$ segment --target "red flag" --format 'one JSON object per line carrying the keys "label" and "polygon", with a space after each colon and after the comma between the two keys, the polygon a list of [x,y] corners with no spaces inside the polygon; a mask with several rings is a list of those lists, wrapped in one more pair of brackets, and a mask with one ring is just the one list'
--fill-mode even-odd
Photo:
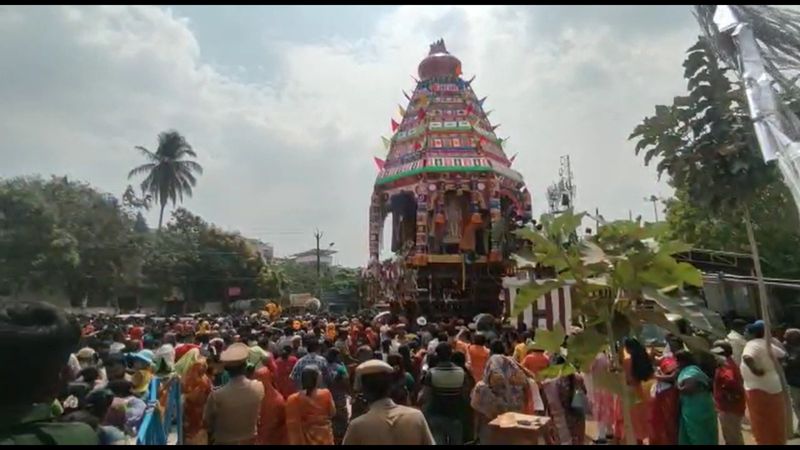
{"label": "red flag", "polygon": [[420,109],[417,114],[417,120],[421,121],[422,120],[425,118],[426,114],[424,110],[422,109]]}
{"label": "red flag", "polygon": [[474,110],[472,104],[469,104],[466,109],[466,113],[467,115],[471,114]]}
{"label": "red flag", "polygon": [[385,163],[385,161],[379,158],[375,157],[374,156],[374,161],[379,170],[383,170]]}
{"label": "red flag", "polygon": [[395,132],[399,126],[399,124],[393,119],[391,119],[391,127],[393,132]]}
{"label": "red flag", "polygon": [[420,142],[415,142],[414,146],[415,150],[420,150],[422,146]]}

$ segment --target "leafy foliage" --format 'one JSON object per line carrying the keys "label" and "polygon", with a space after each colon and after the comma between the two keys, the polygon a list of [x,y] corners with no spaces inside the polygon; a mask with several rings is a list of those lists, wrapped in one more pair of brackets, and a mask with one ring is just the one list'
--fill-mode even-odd
{"label": "leafy foliage", "polygon": [[[535,281],[521,289],[516,298],[515,311],[523,310],[546,291],[570,284],[573,309],[584,318],[584,328],[567,340],[568,362],[580,366],[588,365],[600,350],[609,344],[621,344],[623,339],[646,323],[667,322],[665,311],[689,316],[683,297],[672,297],[664,292],[685,293],[683,288],[702,285],[701,273],[690,265],[676,261],[672,255],[687,250],[686,244],[670,239],[663,224],[642,224],[630,221],[617,221],[603,225],[596,236],[589,237],[576,245],[563,245],[564,241],[579,224],[582,215],[569,212],[554,219],[546,215],[541,218],[542,230],[520,230],[517,235],[527,240],[532,248],[530,259],[517,254],[517,259],[534,266],[538,264],[558,268],[556,279]],[[550,351],[557,351],[564,337],[563,327],[552,331],[538,331],[536,343]],[[711,325],[711,320],[696,320],[694,325],[712,335],[724,336],[724,331]],[[661,306],[641,315],[636,313],[652,301]],[[690,314],[696,314],[700,308],[693,308]]]}
{"label": "leafy foliage", "polygon": [[[776,180],[754,194],[751,206],[754,232],[759,245],[765,276],[780,278],[800,278],[800,254],[793,249],[800,249],[800,222],[790,194],[783,183]],[[692,243],[696,247],[705,249],[749,253],[749,245],[740,210],[729,210],[713,211],[692,204],[684,191],[678,189],[674,198],[666,202],[669,233],[672,238]]]}
{"label": "leafy foliage", "polygon": [[671,106],[657,105],[654,116],[646,118],[630,135],[630,139],[637,139],[636,154],[643,152],[646,165],[655,158],[659,159],[657,166],[659,174],[668,173],[672,186],[685,192],[687,197],[693,204],[716,211],[737,208],[741,202],[748,202],[754,193],[778,178],[775,168],[765,164],[759,154],[742,89],[732,84],[726,75],[727,69],[721,67],[707,39],[701,38],[687,52],[684,75],[687,80],[688,96],[676,97]]}
{"label": "leafy foliage", "polygon": [[73,305],[77,305],[87,298],[91,304],[95,298],[106,298],[116,288],[135,277],[139,251],[140,238],[133,233],[133,219],[123,211],[114,197],[99,192],[85,183],[71,181],[64,177],[54,177],[47,181],[40,178],[14,178],[0,183],[0,283],[13,293],[56,286],[65,292]]}
{"label": "leafy foliage", "polygon": [[163,215],[166,205],[170,200],[174,206],[179,198],[182,202],[184,196],[191,196],[193,188],[196,184],[196,174],[202,174],[203,170],[201,165],[194,161],[186,158],[197,156],[191,146],[179,132],[173,130],[159,133],[157,151],[153,152],[141,146],[134,147],[145,156],[147,162],[131,170],[128,175],[128,179],[138,175],[146,174],[141,184],[142,191],[150,195],[160,203],[160,211],[158,229],[162,228]]}

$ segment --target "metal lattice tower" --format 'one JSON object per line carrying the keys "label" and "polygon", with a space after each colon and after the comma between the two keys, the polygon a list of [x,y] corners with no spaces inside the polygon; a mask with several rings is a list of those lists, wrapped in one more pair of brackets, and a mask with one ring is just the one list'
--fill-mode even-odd
{"label": "metal lattice tower", "polygon": [[565,211],[570,208],[574,207],[574,203],[576,194],[576,187],[573,181],[573,174],[571,170],[570,159],[569,155],[560,156],[559,181],[547,188],[547,196],[549,208],[551,214],[557,214]]}

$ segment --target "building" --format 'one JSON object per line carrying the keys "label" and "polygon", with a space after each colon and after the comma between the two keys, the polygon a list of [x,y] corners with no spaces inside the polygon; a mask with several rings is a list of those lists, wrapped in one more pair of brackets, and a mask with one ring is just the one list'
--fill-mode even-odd
{"label": "building", "polygon": [[496,224],[508,231],[531,219],[531,197],[520,173],[511,168],[512,161],[503,150],[504,139],[499,139],[484,107],[484,100],[477,97],[471,86],[472,80],[462,80],[461,61],[447,51],[443,39],[430,46],[429,54],[418,65],[418,81],[399,122],[391,121],[393,136],[386,140],[388,153],[374,184],[369,213],[369,233],[370,269],[376,284],[387,284],[382,279],[393,276],[380,267],[379,257],[384,223],[391,216],[391,250],[416,272],[416,291],[390,292],[385,289],[370,289],[370,302],[395,302],[415,313],[469,314],[472,310],[499,313],[500,277],[508,262],[502,233],[489,233]]}
{"label": "building", "polygon": [[[299,264],[317,264],[317,249],[312,249],[310,250],[295,254],[287,258]],[[320,265],[329,267],[333,265],[333,255],[337,253],[336,251],[327,249],[319,249],[319,257]]]}
{"label": "building", "polygon": [[274,261],[274,246],[270,243],[266,243],[258,239],[247,238],[247,242],[249,243],[254,247],[261,257],[265,263],[270,264]]}

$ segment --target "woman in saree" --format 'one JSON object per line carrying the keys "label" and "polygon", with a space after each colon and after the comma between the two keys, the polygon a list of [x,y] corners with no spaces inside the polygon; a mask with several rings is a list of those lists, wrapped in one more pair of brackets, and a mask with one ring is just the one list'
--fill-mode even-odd
{"label": "woman in saree", "polygon": [[[644,389],[644,383],[652,379],[655,372],[654,368],[645,348],[635,338],[627,338],[624,342],[624,348],[622,365],[625,373],[627,385],[633,390],[631,413],[635,440],[640,444],[649,437],[649,411],[650,405],[649,396]],[[615,437],[620,442],[625,442],[622,400],[621,396],[615,396]]]}
{"label": "woman in saree", "polygon": [[[679,371],[678,363],[672,352],[664,354],[658,362],[655,376],[657,381],[652,389],[652,400],[650,412],[650,430],[649,445],[678,445],[680,410],[679,401],[679,393],[676,381]],[[681,349],[684,345],[676,336],[668,335],[667,340],[670,349]]]}
{"label": "woman in saree", "polygon": [[676,381],[680,395],[680,421],[678,445],[718,445],[717,415],[712,394],[712,380],[696,364],[691,354],[684,350],[679,350],[675,355],[680,371]]}
{"label": "woman in saree", "polygon": [[264,366],[256,370],[254,374],[254,378],[263,384],[264,390],[264,397],[262,403],[258,427],[258,431],[256,441],[256,445],[288,445],[288,437],[286,424],[285,403],[284,398],[276,388],[273,374],[268,367]]}
{"label": "woman in saree", "polygon": [[498,340],[492,342],[490,349],[491,355],[487,362],[482,379],[476,384],[471,396],[471,405],[476,414],[479,439],[482,443],[487,441],[488,423],[501,414],[508,412],[515,412],[527,414],[533,414],[533,406],[530,401],[530,387],[527,376],[522,367],[510,357],[506,356],[504,344]]}
{"label": "woman in saree", "polygon": [[183,427],[184,439],[187,444],[200,445],[206,445],[208,439],[207,432],[203,425],[203,412],[208,397],[212,390],[212,383],[207,374],[208,369],[206,359],[200,356],[199,348],[193,348],[183,355],[180,360],[176,363],[175,370],[181,377],[181,386],[184,400]]}
{"label": "woman in saree", "polygon": [[588,390],[590,402],[592,417],[597,423],[597,435],[596,444],[605,444],[609,439],[613,439],[614,413],[614,405],[615,401],[614,394],[594,381],[598,380],[611,370],[611,363],[607,352],[603,351],[596,356],[589,373],[584,380]]}
{"label": "woman in saree", "polygon": [[[587,392],[582,375],[570,374],[542,382],[542,393],[544,398],[547,415],[552,418],[554,426],[554,434],[561,445],[583,445],[586,437],[586,416],[588,412],[588,406]],[[565,358],[560,355],[554,355],[553,364],[561,365],[565,364]]]}
{"label": "woman in saree", "polygon": [[292,354],[292,347],[287,345],[282,348],[282,352],[275,364],[275,382],[278,390],[285,399],[297,391],[295,384],[291,379],[290,375],[298,359],[297,357]]}
{"label": "woman in saree", "polygon": [[332,419],[336,414],[336,408],[330,391],[326,389],[319,389],[320,369],[315,366],[308,366],[301,371],[301,391],[291,395],[288,399],[286,405],[286,417],[289,440],[289,445],[334,445],[334,441],[332,425]]}

